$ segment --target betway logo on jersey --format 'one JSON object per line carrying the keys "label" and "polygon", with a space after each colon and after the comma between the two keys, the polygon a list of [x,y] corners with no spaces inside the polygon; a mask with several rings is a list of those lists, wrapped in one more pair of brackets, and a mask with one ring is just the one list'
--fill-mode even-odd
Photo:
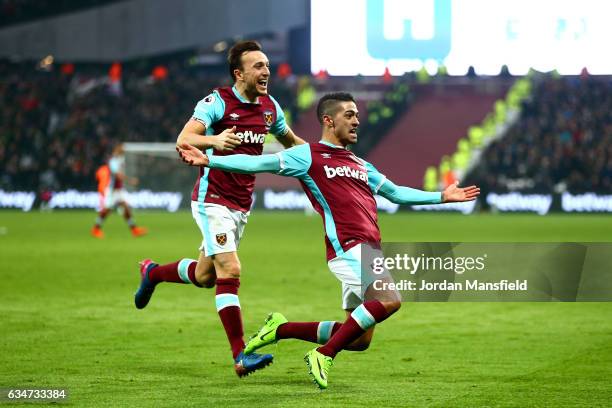
{"label": "betway logo on jersey", "polygon": [[327,178],[333,178],[337,176],[344,177],[348,177],[353,178],[367,182],[368,180],[367,174],[366,172],[351,168],[350,166],[329,167],[326,165],[324,165],[324,168]]}
{"label": "betway logo on jersey", "polygon": [[254,131],[246,130],[248,131],[241,132],[237,132],[236,134],[240,139],[243,143],[251,143],[262,144],[265,142],[265,138],[266,134],[259,134],[252,132]]}

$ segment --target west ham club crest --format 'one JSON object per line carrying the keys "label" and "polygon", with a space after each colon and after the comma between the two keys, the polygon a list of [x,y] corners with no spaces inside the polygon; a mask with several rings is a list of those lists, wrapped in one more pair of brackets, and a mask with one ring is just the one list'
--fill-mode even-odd
{"label": "west ham club crest", "polygon": [[219,233],[221,234],[216,234],[216,239],[217,243],[221,246],[225,245],[227,241],[227,237],[226,233]]}
{"label": "west ham club crest", "polygon": [[266,126],[271,126],[273,122],[273,112],[269,111],[265,111],[263,114],[263,116]]}

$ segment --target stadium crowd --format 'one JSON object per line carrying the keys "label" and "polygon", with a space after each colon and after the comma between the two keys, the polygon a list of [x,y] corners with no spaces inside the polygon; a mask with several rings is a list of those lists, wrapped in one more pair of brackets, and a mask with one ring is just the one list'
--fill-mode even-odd
{"label": "stadium crowd", "polygon": [[[157,71],[155,75],[123,69],[120,81],[112,81],[107,74],[108,67],[86,67],[75,74],[71,66],[54,67],[50,70],[35,70],[28,65],[0,63],[0,75],[3,79],[0,85],[0,190],[53,190],[71,188],[86,190],[95,190],[94,172],[106,160],[113,146],[120,142],[174,142],[182,126],[198,101],[220,84],[229,83],[229,75],[211,75],[195,69],[189,71],[177,64]],[[272,92],[283,106],[288,106],[295,100],[290,82],[274,81]]]}
{"label": "stadium crowd", "polygon": [[[172,61],[153,69],[152,63],[119,67],[109,76],[109,65],[87,65],[75,67],[69,64],[35,68],[32,63],[12,63],[5,61],[0,63],[0,187],[8,191],[23,190],[45,192],[71,188],[90,191],[95,189],[94,173],[97,167],[105,162],[113,146],[120,142],[173,142],[197,102],[215,87],[231,82],[224,70],[215,72],[199,67]],[[521,191],[526,192],[581,191],[612,192],[612,86],[608,78],[570,77],[555,78],[548,76],[535,87],[531,98],[523,106],[521,117],[505,136],[491,143],[484,153],[482,161],[465,179],[480,185],[486,191]],[[379,140],[395,114],[403,111],[413,98],[406,85],[414,78],[406,77],[388,84],[388,91],[381,101],[368,103],[360,134],[361,156]],[[271,93],[294,121],[302,109],[297,87],[304,89],[304,78],[276,75],[272,82]],[[350,80],[351,88],[366,87],[365,82]],[[313,81],[319,91],[334,85],[318,83]],[[309,99],[313,103],[315,90],[308,84]],[[376,133],[376,138],[368,138],[368,133]]]}
{"label": "stadium crowd", "polygon": [[523,104],[521,116],[505,135],[490,144],[477,168],[467,178],[481,186],[483,190],[499,192],[516,191],[538,193],[561,192],[568,191],[574,193],[589,192],[608,193],[612,192],[612,84],[609,77],[549,77],[539,82],[533,90],[532,97]]}

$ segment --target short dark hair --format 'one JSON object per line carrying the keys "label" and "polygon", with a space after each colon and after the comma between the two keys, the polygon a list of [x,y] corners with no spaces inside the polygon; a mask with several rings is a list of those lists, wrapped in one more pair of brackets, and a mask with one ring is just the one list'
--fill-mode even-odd
{"label": "short dark hair", "polygon": [[317,107],[317,117],[321,125],[323,124],[323,115],[334,116],[337,112],[338,106],[340,102],[355,102],[354,97],[350,93],[342,92],[336,92],[327,94],[320,98]]}
{"label": "short dark hair", "polygon": [[261,45],[256,41],[250,40],[238,42],[231,47],[228,53],[228,57],[227,57],[229,68],[229,73],[233,80],[235,80],[234,69],[242,69],[242,63],[241,58],[243,53],[251,51],[262,51]]}

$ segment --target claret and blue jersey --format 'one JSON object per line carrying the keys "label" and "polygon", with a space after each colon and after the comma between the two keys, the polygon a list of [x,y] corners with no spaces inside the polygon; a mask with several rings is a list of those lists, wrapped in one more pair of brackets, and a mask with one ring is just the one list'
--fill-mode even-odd
{"label": "claret and blue jersey", "polygon": [[[236,135],[241,138],[242,143],[232,151],[222,152],[209,148],[206,153],[210,156],[223,156],[239,154],[256,155],[262,155],[266,134],[271,133],[277,136],[284,136],[288,131],[283,112],[278,103],[270,96],[259,96],[257,103],[250,103],[239,94],[235,87],[224,87],[215,90],[197,104],[192,117],[207,126],[206,135],[218,134],[225,130],[236,126]],[[241,174],[229,173],[207,168],[201,168],[200,173],[192,194],[192,201],[205,202],[219,204],[239,211],[248,212],[251,206],[255,176],[248,174]]]}
{"label": "claret and blue jersey", "polygon": [[258,157],[235,156],[229,157],[210,157],[210,168],[250,174],[260,172],[268,172],[298,178],[315,210],[323,217],[328,260],[340,256],[358,243],[378,243],[381,239],[377,219],[377,208],[374,195],[379,194],[397,203],[423,204],[441,203],[441,192],[426,192],[396,185],[390,181],[371,164],[357,157],[350,150],[322,141],[314,144],[305,144],[288,149],[273,155],[266,155]]}
{"label": "claret and blue jersey", "polygon": [[386,178],[371,165],[358,158],[351,151],[323,142],[300,146],[277,154],[280,167],[278,174],[297,177],[316,211],[323,217],[326,236],[327,258],[332,259],[360,242],[379,242],[381,238],[377,222],[377,208],[374,196]]}

